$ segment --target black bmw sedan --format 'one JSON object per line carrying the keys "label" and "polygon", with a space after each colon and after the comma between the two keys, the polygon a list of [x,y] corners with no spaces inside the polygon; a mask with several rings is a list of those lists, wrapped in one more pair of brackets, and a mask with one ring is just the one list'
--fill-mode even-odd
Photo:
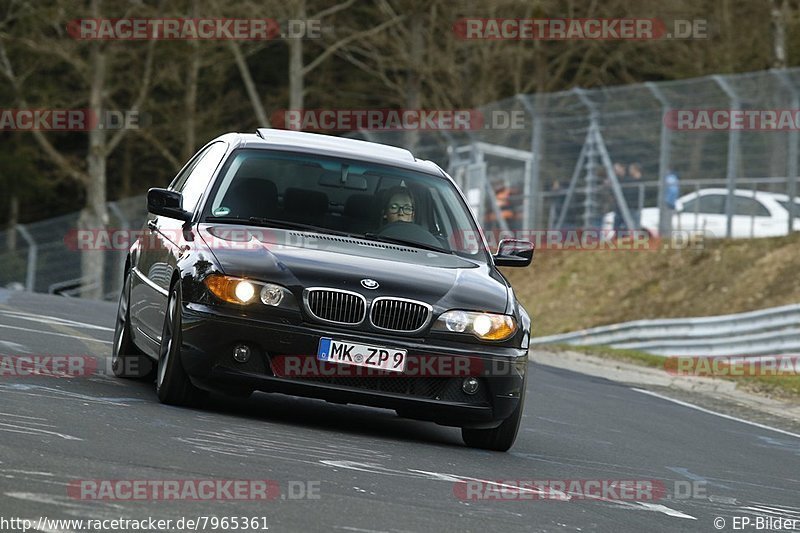
{"label": "black bmw sedan", "polygon": [[152,188],[147,196],[149,219],[127,257],[115,331],[112,366],[117,377],[155,378],[159,401],[176,405],[196,405],[210,392],[246,396],[257,390],[393,409],[401,416],[462,428],[463,439],[468,446],[504,451],[512,446],[523,414],[530,320],[498,266],[529,266],[534,249],[530,242],[506,240],[493,255],[465,198],[451,178],[433,162],[417,160],[408,150],[369,142],[281,130],[261,129],[255,134],[225,134],[203,147],[182,169],[167,189]]}

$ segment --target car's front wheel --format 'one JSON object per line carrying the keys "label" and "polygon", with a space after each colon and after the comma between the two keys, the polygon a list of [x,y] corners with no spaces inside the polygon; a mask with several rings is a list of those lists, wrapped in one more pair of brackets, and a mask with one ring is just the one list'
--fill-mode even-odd
{"label": "car's front wheel", "polygon": [[190,406],[200,404],[208,394],[193,385],[181,362],[181,346],[182,342],[181,313],[182,292],[180,283],[176,283],[170,291],[162,332],[159,355],[156,384],[158,398],[163,403],[173,405]]}
{"label": "car's front wheel", "polygon": [[129,308],[131,283],[130,274],[126,274],[118,306],[112,353],[112,371],[116,377],[136,379],[152,379],[154,366],[152,360],[140,351],[132,340]]}
{"label": "car's front wheel", "polygon": [[523,382],[523,391],[519,402],[517,406],[510,416],[498,427],[490,429],[484,429],[462,428],[462,438],[465,444],[470,447],[503,452],[508,451],[514,444],[521,422],[525,396],[525,382]]}

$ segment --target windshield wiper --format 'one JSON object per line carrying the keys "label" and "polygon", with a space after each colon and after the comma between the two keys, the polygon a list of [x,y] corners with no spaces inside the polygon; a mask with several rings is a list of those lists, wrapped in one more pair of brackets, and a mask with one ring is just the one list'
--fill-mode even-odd
{"label": "windshield wiper", "polygon": [[369,240],[388,243],[413,247],[437,252],[447,254],[452,254],[452,252],[443,248],[418,242],[416,241],[383,236],[375,233],[365,233],[363,237]]}
{"label": "windshield wiper", "polygon": [[268,227],[277,227],[287,229],[293,229],[346,236],[352,236],[351,234],[327,228],[306,224],[282,220],[259,217],[247,217],[249,218],[230,216],[206,216],[206,221],[237,223],[249,225],[254,225]]}

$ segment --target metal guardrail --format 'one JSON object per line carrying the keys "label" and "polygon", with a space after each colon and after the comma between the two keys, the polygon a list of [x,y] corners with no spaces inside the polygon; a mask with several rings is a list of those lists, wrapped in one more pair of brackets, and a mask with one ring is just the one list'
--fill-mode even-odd
{"label": "metal guardrail", "polygon": [[800,303],[749,312],[709,317],[645,320],[640,320],[582,330],[564,334],[531,338],[531,346],[539,346],[548,344],[607,345],[615,348],[634,349],[667,356],[700,356],[733,355],[752,356],[800,353]]}

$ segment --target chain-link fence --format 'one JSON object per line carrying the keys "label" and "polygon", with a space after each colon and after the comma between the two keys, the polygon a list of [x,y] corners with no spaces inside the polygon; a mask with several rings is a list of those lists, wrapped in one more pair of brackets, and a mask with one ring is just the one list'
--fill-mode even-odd
{"label": "chain-link fence", "polygon": [[[672,229],[701,230],[714,236],[750,237],[781,235],[800,228],[800,202],[797,197],[800,119],[800,69],[783,70],[616,87],[519,96],[487,105],[479,110],[485,127],[470,130],[360,131],[353,136],[412,149],[418,157],[433,160],[447,168],[462,188],[486,229],[531,230],[604,227],[610,231],[637,226],[662,235]],[[69,232],[77,227],[77,213],[16,228],[10,247],[8,232],[0,235],[0,286],[12,285],[37,291],[76,294],[80,284],[98,283],[103,295],[117,295],[124,251],[107,252],[104,280],[84,280],[80,272],[80,253],[69,246]],[[109,228],[138,229],[146,216],[144,198],[136,197],[109,205]],[[737,114],[746,113],[757,122],[734,123]]]}
{"label": "chain-link fence", "polygon": [[97,288],[104,298],[112,299],[118,296],[121,285],[121,276],[127,251],[108,239],[116,233],[125,239],[130,233],[124,230],[140,229],[146,217],[146,203],[143,195],[108,203],[108,232],[89,232],[92,242],[84,244],[102,249],[105,265],[103,279],[86,279],[81,273],[81,257],[83,244],[79,240],[77,233],[79,213],[75,213],[20,226],[0,233],[0,287],[4,287],[69,296],[79,296],[82,290]]}
{"label": "chain-link fence", "polygon": [[464,190],[486,228],[519,229],[642,227],[661,235],[674,228],[701,230],[716,237],[754,237],[786,234],[791,229],[800,229],[797,192],[800,68],[678,81],[532,95],[521,95],[480,108],[485,124],[499,127],[456,132],[358,132],[359,138],[411,147],[420,155],[444,163]]}

